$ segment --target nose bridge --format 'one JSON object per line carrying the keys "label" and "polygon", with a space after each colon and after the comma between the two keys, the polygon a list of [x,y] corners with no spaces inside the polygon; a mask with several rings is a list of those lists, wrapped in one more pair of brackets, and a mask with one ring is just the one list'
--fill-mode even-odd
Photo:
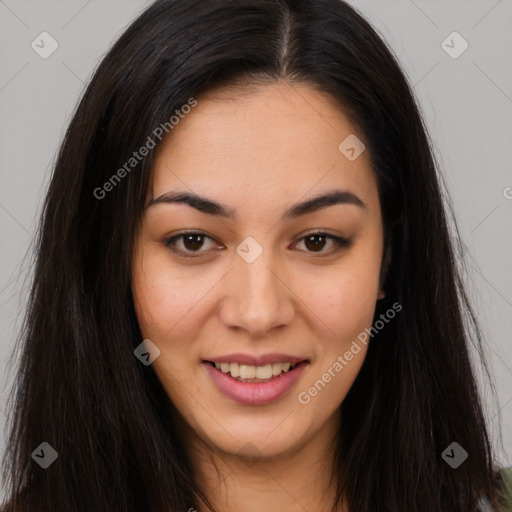
{"label": "nose bridge", "polygon": [[275,300],[278,293],[279,280],[274,269],[273,271],[271,258],[266,258],[262,255],[254,262],[249,264],[243,261],[238,262],[237,269],[241,281],[245,283],[246,292],[242,296],[258,302],[262,301],[266,302]]}
{"label": "nose bridge", "polygon": [[254,334],[262,334],[276,326],[282,325],[289,322],[293,309],[287,292],[287,288],[282,282],[274,266],[274,258],[270,249],[258,250],[253,241],[249,240],[245,246],[243,241],[237,250],[240,257],[236,257],[233,270],[230,274],[230,285],[223,309],[223,320],[226,325],[233,327],[241,327]]}

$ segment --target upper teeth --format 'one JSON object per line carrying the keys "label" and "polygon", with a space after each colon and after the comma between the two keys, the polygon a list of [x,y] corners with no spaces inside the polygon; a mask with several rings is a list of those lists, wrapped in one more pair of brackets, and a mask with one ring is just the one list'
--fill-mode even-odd
{"label": "upper teeth", "polygon": [[274,376],[280,375],[283,372],[290,371],[291,363],[275,363],[262,366],[253,366],[236,363],[215,363],[216,368],[221,370],[224,373],[230,373],[232,377],[239,377],[243,379],[249,379],[253,378],[264,379],[268,379]]}

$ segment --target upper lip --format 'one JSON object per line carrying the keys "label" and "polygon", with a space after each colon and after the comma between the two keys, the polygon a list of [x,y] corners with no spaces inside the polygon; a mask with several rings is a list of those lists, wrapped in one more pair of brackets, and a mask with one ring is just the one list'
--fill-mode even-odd
{"label": "upper lip", "polygon": [[284,363],[289,362],[292,364],[298,363],[307,359],[305,358],[279,353],[272,353],[255,356],[247,354],[237,353],[221,356],[217,356],[204,360],[206,361],[220,363],[237,363],[252,366],[264,366],[273,363]]}

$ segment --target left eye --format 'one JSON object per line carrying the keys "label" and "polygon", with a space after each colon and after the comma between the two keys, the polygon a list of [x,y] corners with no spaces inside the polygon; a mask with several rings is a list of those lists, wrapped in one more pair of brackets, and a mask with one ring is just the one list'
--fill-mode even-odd
{"label": "left eye", "polygon": [[[304,244],[309,248],[315,249],[307,252],[320,252],[324,253],[325,252],[329,253],[336,252],[340,249],[350,247],[352,244],[352,240],[321,232],[311,233],[301,238],[296,244],[297,245],[304,240]],[[334,247],[332,251],[319,251],[319,246],[321,250],[325,245],[325,241],[331,240]]]}
{"label": "left eye", "polygon": [[[203,253],[208,251],[201,251],[205,238],[214,241],[209,235],[198,232],[188,232],[179,234],[164,240],[164,244],[172,251],[182,256],[190,258],[197,257],[192,253]],[[322,232],[318,232],[308,234],[293,244],[298,246],[303,240],[308,250],[307,252],[316,253],[336,252],[342,248],[350,247],[354,243],[350,240]],[[326,240],[330,240],[334,245],[334,249],[330,251],[323,251]],[[182,245],[186,250],[177,247],[177,240],[182,240]]]}

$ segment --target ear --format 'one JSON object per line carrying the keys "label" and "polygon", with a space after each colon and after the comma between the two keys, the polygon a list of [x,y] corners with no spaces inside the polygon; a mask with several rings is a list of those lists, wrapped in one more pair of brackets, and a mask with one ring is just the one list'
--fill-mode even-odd
{"label": "ear", "polygon": [[383,299],[386,295],[383,286],[385,282],[390,264],[391,263],[392,253],[391,240],[389,240],[387,245],[385,249],[384,255],[382,261],[379,282],[379,290],[378,299]]}

